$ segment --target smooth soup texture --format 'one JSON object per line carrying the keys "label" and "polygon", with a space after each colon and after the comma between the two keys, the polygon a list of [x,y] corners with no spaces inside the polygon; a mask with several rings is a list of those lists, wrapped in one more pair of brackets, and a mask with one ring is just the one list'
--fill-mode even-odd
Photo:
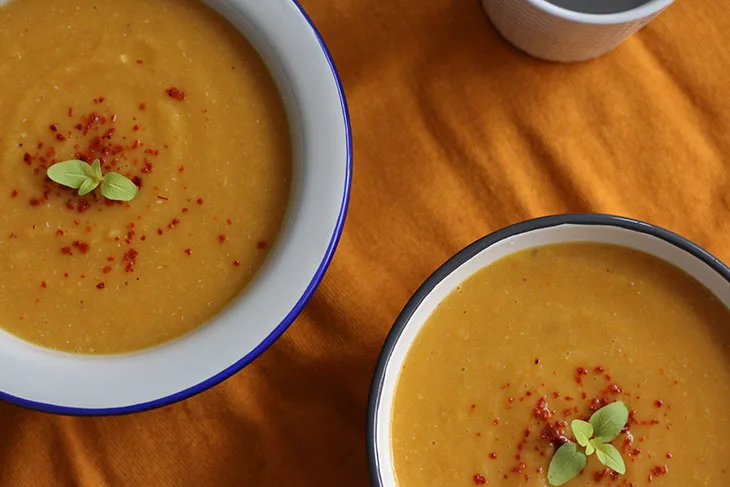
{"label": "smooth soup texture", "polygon": [[556,433],[573,438],[568,424],[574,419],[586,419],[600,406],[622,399],[632,411],[627,430],[612,443],[620,450],[627,466],[626,475],[614,478],[592,455],[581,475],[565,485],[569,487],[606,486],[727,487],[730,469],[725,446],[730,427],[730,311],[695,280],[664,261],[630,249],[600,244],[578,243],[541,247],[509,256],[477,272],[441,303],[414,341],[402,370],[393,406],[392,446],[399,487],[432,486],[547,486],[547,473]]}
{"label": "smooth soup texture", "polygon": [[[45,347],[80,353],[118,353],[149,347],[186,333],[212,318],[250,282],[263,262],[281,226],[288,201],[292,167],[291,143],[285,111],[278,90],[258,54],[234,27],[202,3],[190,0],[13,0],[0,9],[0,276],[0,326],[13,334]],[[104,170],[121,172],[141,187],[137,198],[128,204],[110,203],[96,193],[83,197],[46,179],[45,169],[56,161],[101,158]]]}

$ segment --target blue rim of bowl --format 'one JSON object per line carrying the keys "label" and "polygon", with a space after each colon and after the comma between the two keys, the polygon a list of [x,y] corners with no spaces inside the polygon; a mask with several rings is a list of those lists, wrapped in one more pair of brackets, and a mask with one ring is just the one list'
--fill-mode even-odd
{"label": "blue rim of bowl", "polygon": [[371,485],[375,487],[385,487],[382,478],[377,443],[377,412],[382,397],[383,385],[388,365],[396,345],[413,314],[436,286],[456,269],[482,251],[503,240],[521,234],[541,229],[564,225],[605,226],[614,226],[654,236],[687,252],[702,261],[730,283],[730,268],[700,246],[673,232],[651,224],[629,218],[604,214],[565,214],[537,218],[512,225],[485,236],[463,249],[440,266],[416,291],[400,313],[387,337],[377,362],[370,390],[367,411],[366,438],[368,463]]}
{"label": "blue rim of bowl", "polygon": [[302,311],[323,278],[333,257],[342,233],[348,208],[352,182],[353,159],[351,126],[349,112],[341,79],[338,73],[331,55],[321,35],[311,19],[297,0],[291,0],[312,30],[329,65],[337,86],[341,105],[347,144],[345,184],[340,210],[334,231],[322,261],[300,299],[282,321],[260,344],[238,361],[212,377],[196,385],[171,395],[151,401],[123,407],[93,409],[61,406],[23,399],[0,391],[0,400],[30,409],[55,414],[78,416],[103,416],[120,415],[141,412],[170,405],[189,398],[203,392],[227,379],[251,363],[272,345],[289,327]]}

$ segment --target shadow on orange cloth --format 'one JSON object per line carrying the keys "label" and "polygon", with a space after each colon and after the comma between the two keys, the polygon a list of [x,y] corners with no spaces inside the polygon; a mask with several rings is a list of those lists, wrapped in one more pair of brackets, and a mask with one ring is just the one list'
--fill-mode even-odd
{"label": "shadow on orange cloth", "polygon": [[331,269],[306,311],[281,340],[251,366],[216,388],[182,403],[164,409],[126,417],[104,418],[55,417],[0,404],[0,486],[364,486],[368,485],[365,445],[365,414],[370,378],[382,342],[398,312],[418,285],[450,255],[482,235],[519,220],[559,212],[610,212],[651,221],[691,238],[721,258],[730,259],[730,90],[730,55],[724,34],[730,27],[723,3],[713,0],[680,1],[621,48],[598,61],[574,65],[557,65],[534,60],[509,47],[491,28],[477,0],[303,0],[304,5],[324,35],[341,72],[349,100],[354,130],[355,168],[351,209],[343,238]]}

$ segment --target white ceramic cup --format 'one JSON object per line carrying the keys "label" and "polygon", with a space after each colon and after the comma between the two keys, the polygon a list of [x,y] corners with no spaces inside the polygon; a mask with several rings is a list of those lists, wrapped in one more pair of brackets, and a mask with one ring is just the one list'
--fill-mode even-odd
{"label": "white ceramic cup", "polygon": [[[505,39],[519,49],[533,56],[550,61],[567,62],[583,61],[595,58],[611,51],[644,26],[671,4],[675,0],[649,0],[642,4],[618,12],[605,9],[596,8],[595,4],[610,5],[611,0],[553,0],[554,2],[569,6],[584,6],[573,9],[565,8],[544,0],[481,0],[492,23]],[[635,5],[640,2],[623,0],[626,5]],[[594,13],[603,11],[609,13]]]}
{"label": "white ceramic cup", "polygon": [[441,302],[454,290],[476,272],[502,258],[520,251],[538,246],[570,242],[594,242],[623,246],[650,254],[678,267],[709,289],[725,306],[730,307],[730,268],[695,244],[671,232],[647,223],[610,215],[587,214],[583,215],[558,215],[521,222],[482,238],[455,255],[433,273],[411,298],[397,319],[383,347],[374,375],[369,398],[366,437],[371,483],[372,487],[398,487],[394,468],[391,441],[391,423],[393,406],[398,380],[409,350],[427,320]]}
{"label": "white ceramic cup", "polygon": [[172,342],[134,353],[106,356],[75,355],[57,352],[30,344],[0,330],[0,398],[24,406],[49,412],[80,415],[103,415],[135,412],[169,404],[200,392],[232,375],[256,358],[281,335],[297,316],[319,283],[332,257],[344,224],[351,182],[352,158],[350,127],[342,87],[327,49],[312,23],[294,0],[205,0],[208,4],[224,16],[249,39],[267,64],[282,94],[290,121],[294,152],[294,172],[290,206],[280,235],[262,269],[240,297],[210,323]]}

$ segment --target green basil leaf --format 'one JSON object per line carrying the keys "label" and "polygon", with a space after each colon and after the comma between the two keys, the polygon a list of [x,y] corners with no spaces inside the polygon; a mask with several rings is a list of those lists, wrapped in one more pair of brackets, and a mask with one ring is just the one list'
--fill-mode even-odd
{"label": "green basil leaf", "polygon": [[99,181],[92,178],[87,178],[81,185],[79,188],[79,196],[83,196],[89,193],[95,189],[99,185]]}
{"label": "green basil leaf", "polygon": [[92,176],[97,182],[101,182],[102,178],[102,173],[101,164],[99,159],[95,159],[97,160],[94,160],[91,166]]}
{"label": "green basil leaf", "polygon": [[620,453],[613,445],[606,443],[596,445],[596,454],[599,461],[604,465],[620,474],[625,474],[626,468]]}
{"label": "green basil leaf", "polygon": [[590,438],[593,436],[593,427],[590,423],[580,420],[573,420],[571,423],[571,427],[572,431],[575,436],[577,441],[580,445],[584,447],[588,446]]}
{"label": "green basil leaf", "polygon": [[87,180],[92,173],[92,167],[87,163],[80,160],[68,160],[70,161],[61,162],[54,164],[47,169],[47,176],[53,181],[59,184],[75,189],[79,189],[83,183]]}
{"label": "green basil leaf", "polygon": [[122,201],[130,201],[135,197],[138,191],[138,188],[131,180],[120,174],[112,172],[105,175],[102,183],[101,190],[102,194],[107,198],[111,200]]}
{"label": "green basil leaf", "polygon": [[590,456],[591,455],[596,451],[596,449],[604,442],[599,438],[595,438],[591,439],[586,447],[586,455]]}
{"label": "green basil leaf", "polygon": [[558,486],[562,485],[576,477],[584,468],[587,460],[585,455],[577,450],[576,444],[569,442],[561,446],[554,455],[551,461],[548,472],[548,483],[553,486]]}
{"label": "green basil leaf", "polygon": [[609,442],[615,439],[619,434],[628,421],[629,411],[626,405],[619,400],[600,409],[593,414],[589,421],[593,428],[594,435],[599,438],[604,442]]}

